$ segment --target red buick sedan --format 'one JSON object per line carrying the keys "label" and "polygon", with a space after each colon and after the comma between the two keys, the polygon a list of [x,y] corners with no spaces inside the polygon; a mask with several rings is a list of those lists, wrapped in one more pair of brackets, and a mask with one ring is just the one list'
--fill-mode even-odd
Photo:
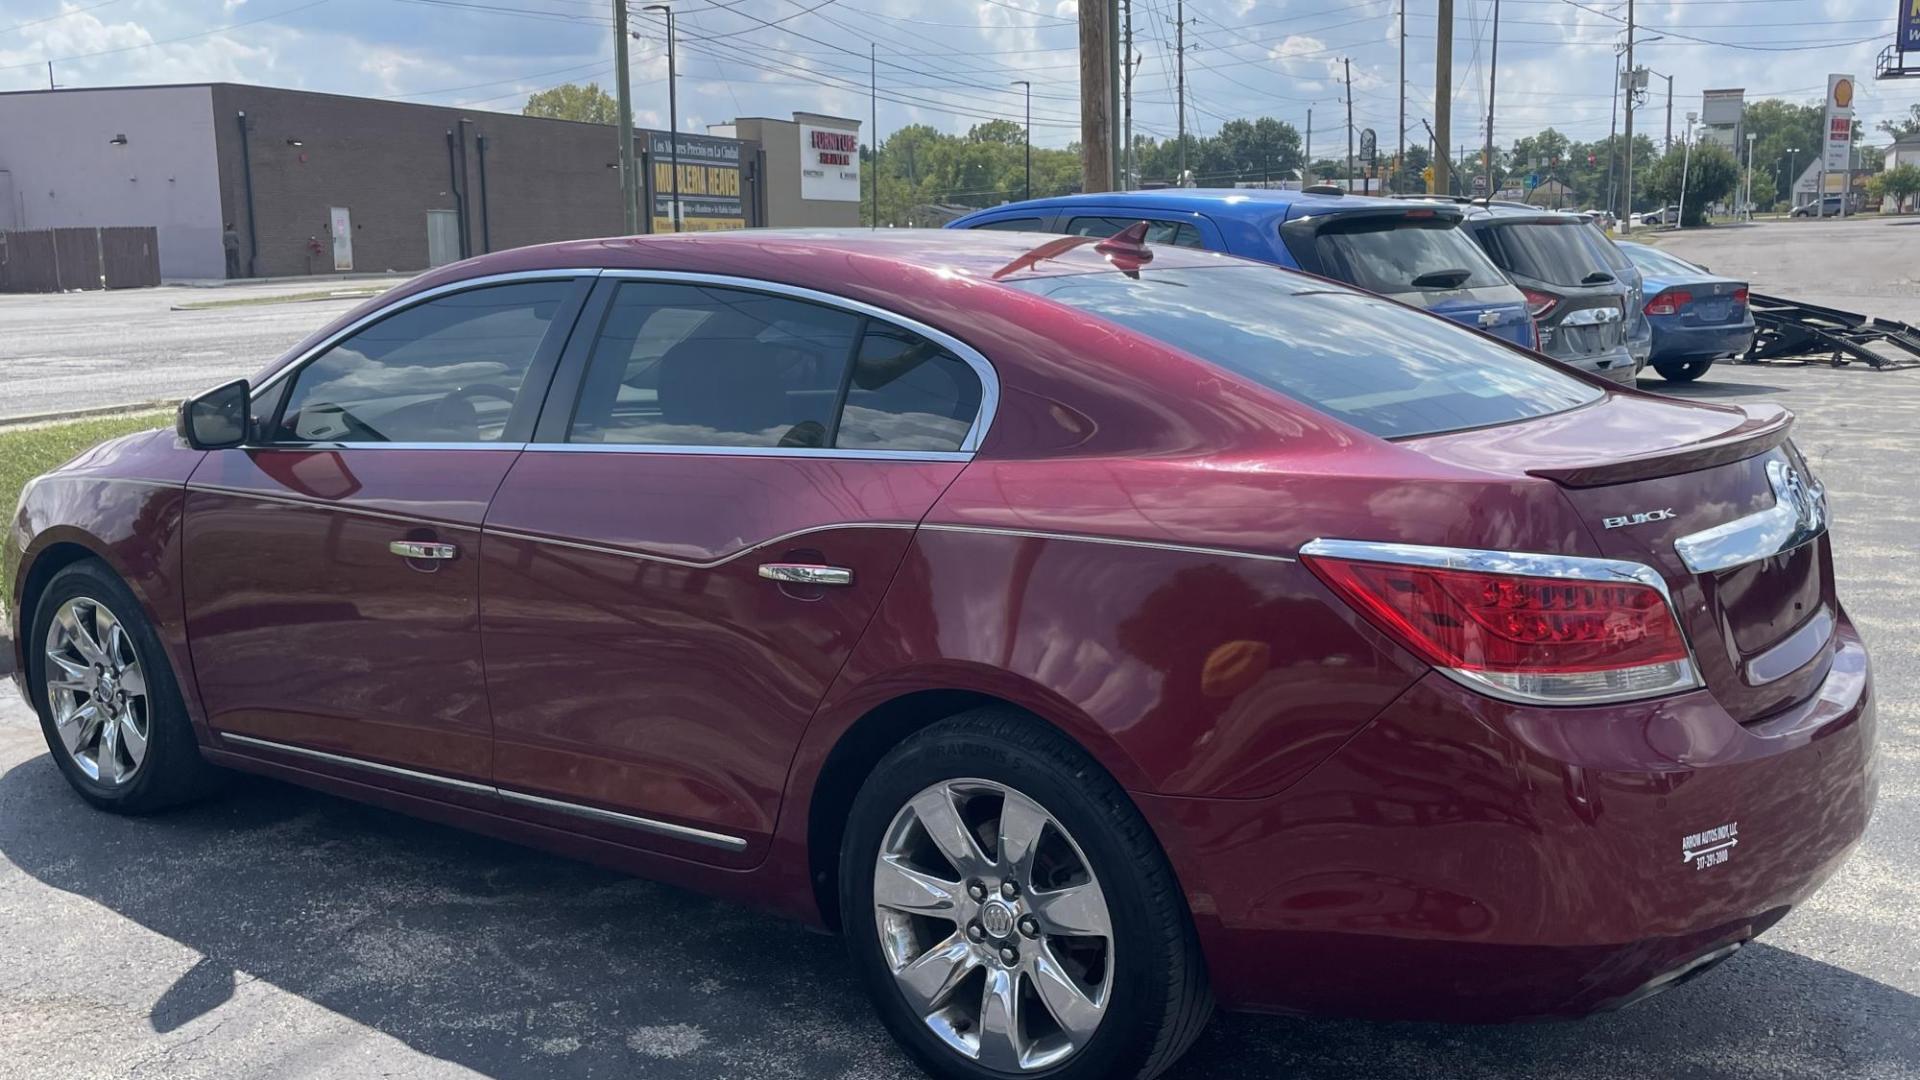
{"label": "red buick sedan", "polygon": [[258,374],[186,402],[178,428],[108,442],[31,484],[6,535],[21,672],[58,766],[82,798],[107,811],[147,812],[201,793],[220,768],[265,773],[750,901],[843,932],[879,1015],[920,1064],[939,1077],[1145,1078],[1178,1058],[1213,1007],[1475,1021],[1579,1014],[1626,1004],[1702,971],[1772,925],[1831,875],[1864,830],[1874,797],[1874,728],[1867,655],[1835,594],[1824,497],[1776,407],[1684,403],[1607,385],[1436,317],[1321,279],[1194,250],[1147,247],[1136,229],[1107,241],[980,232],[745,233],[576,242],[504,252],[434,271],[340,319]]}

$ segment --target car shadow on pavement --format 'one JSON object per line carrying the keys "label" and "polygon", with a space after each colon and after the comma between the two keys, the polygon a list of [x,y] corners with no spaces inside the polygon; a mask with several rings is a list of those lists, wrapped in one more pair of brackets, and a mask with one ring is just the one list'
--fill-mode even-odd
{"label": "car shadow on pavement", "polygon": [[[86,808],[42,753],[0,777],[0,855],[36,880],[91,901],[203,957],[151,1003],[148,1024],[162,1034],[228,1008],[242,974],[318,1004],[422,1053],[494,1077],[915,1077],[864,1003],[839,942],[756,912],[546,854],[271,781],[243,777],[224,798],[155,818],[123,819]],[[1859,975],[1760,943],[1697,981],[1627,1011],[1576,1023],[1475,1027],[1220,1016],[1173,1078],[1504,1078],[1564,1076],[1580,1080],[1920,1075],[1920,999]],[[248,1074],[277,1072],[271,1060],[232,1064]],[[272,1023],[264,1017],[228,1019],[235,1026]]]}
{"label": "car shadow on pavement", "polygon": [[1675,383],[1656,378],[1642,380],[1636,385],[1642,390],[1673,397],[1700,400],[1776,396],[1788,393],[1788,388],[1762,384],[1713,381],[1709,373],[1700,381],[1689,383]]}

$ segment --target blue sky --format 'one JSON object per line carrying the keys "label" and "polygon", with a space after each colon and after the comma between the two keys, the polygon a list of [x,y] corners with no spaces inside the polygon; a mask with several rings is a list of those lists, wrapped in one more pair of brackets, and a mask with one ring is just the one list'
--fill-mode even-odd
{"label": "blue sky", "polygon": [[[49,58],[62,87],[224,80],[395,98],[482,110],[517,111],[529,92],[574,79],[612,86],[611,0],[8,0],[0,17],[0,90],[45,87]],[[1023,102],[1013,79],[1032,80],[1035,144],[1059,146],[1078,136],[1075,0],[675,0],[681,32],[681,123],[694,131],[742,115],[784,116],[795,109],[866,118],[869,44],[877,46],[881,131],[916,122],[955,131],[992,117],[1019,118]],[[1273,115],[1304,128],[1311,107],[1317,157],[1345,151],[1342,59],[1352,60],[1355,126],[1377,128],[1383,150],[1391,145],[1398,103],[1398,0],[1186,0],[1190,121],[1203,134],[1234,116]],[[1874,83],[1874,57],[1891,41],[1898,0],[1635,0],[1638,34],[1637,61],[1674,78],[1676,126],[1708,87],[1746,87],[1749,95],[1818,100],[1830,71],[1862,76],[1859,116],[1869,126],[1920,101],[1920,81]],[[1624,28],[1625,0],[1502,0],[1495,133],[1503,144],[1551,123],[1578,140],[1606,135],[1615,46]],[[1173,134],[1174,0],[1134,0],[1136,130]],[[1484,117],[1494,0],[1456,0],[1454,142],[1476,143]],[[1425,140],[1419,119],[1432,116],[1435,0],[1407,0],[1408,142]],[[656,15],[635,11],[632,63],[637,120],[666,126],[664,28]],[[1657,136],[1665,123],[1665,80],[1655,78],[1653,98],[1638,122]]]}

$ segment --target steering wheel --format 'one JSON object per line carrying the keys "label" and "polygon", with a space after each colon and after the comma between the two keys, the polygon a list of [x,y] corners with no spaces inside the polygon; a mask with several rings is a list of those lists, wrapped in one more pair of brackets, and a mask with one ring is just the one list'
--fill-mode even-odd
{"label": "steering wheel", "polygon": [[442,430],[468,433],[476,439],[479,434],[479,414],[471,402],[476,398],[493,398],[506,402],[510,411],[517,397],[513,391],[496,383],[476,383],[458,387],[450,391],[435,405],[432,416],[433,426]]}

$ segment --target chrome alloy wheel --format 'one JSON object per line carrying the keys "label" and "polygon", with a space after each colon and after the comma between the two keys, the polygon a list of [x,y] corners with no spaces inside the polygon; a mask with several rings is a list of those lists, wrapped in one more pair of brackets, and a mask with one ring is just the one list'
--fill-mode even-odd
{"label": "chrome alloy wheel", "polygon": [[1064,827],[1035,801],[1002,783],[959,778],[929,786],[898,812],[884,835],[874,871],[875,919],[883,954],[907,1003],[948,1047],[989,1069],[1017,1074],[1058,1064],[1088,1044],[1105,1014],[1112,992],[1114,936],[1108,904],[1086,856]]}
{"label": "chrome alloy wheel", "polygon": [[88,778],[115,787],[132,780],[146,757],[153,718],[144,672],[130,634],[105,604],[87,597],[74,597],[60,606],[46,632],[46,690],[56,729],[67,753]]}

